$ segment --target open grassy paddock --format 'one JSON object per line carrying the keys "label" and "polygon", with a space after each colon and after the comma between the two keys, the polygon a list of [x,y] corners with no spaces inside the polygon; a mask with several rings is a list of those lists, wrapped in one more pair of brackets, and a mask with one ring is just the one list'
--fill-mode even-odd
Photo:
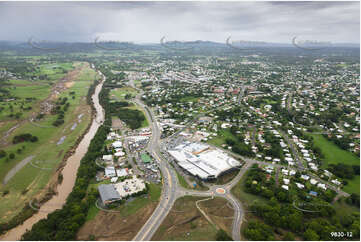
{"label": "open grassy paddock", "polygon": [[218,131],[218,135],[207,142],[216,146],[221,147],[223,146],[221,145],[226,143],[226,139],[228,138],[236,142],[237,142],[237,140],[233,134],[231,133],[229,128],[225,129],[222,129]]}
{"label": "open grassy paddock", "polygon": [[[360,165],[360,160],[357,156],[350,152],[344,150],[340,148],[336,145],[330,141],[329,141],[324,137],[320,134],[311,134],[314,139],[314,144],[320,148],[325,157],[322,161],[322,167],[326,169],[329,164],[334,164],[341,163],[349,165]],[[352,180],[348,180],[348,184],[342,189],[349,193],[353,193],[360,194],[360,176],[355,176]]]}

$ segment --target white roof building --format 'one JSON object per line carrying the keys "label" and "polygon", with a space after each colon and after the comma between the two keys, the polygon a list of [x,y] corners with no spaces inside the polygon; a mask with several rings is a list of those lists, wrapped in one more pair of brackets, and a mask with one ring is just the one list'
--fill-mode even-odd
{"label": "white roof building", "polygon": [[327,190],[326,185],[322,183],[320,183],[316,186],[324,190]]}
{"label": "white roof building", "polygon": [[111,155],[103,155],[102,159],[107,162],[112,162],[113,160],[113,156]]}
{"label": "white roof building", "polygon": [[114,167],[112,166],[107,167],[105,168],[105,172],[104,176],[108,178],[110,178],[116,176],[116,172]]}
{"label": "white roof building", "polygon": [[280,186],[284,189],[288,191],[289,189],[290,188],[286,185],[284,185]]}
{"label": "white roof building", "polygon": [[119,151],[115,153],[114,156],[119,157],[121,157],[125,155],[125,153],[121,151]]}
{"label": "white roof building", "polygon": [[305,186],[304,185],[300,183],[296,183],[296,184],[298,188],[303,189]]}
{"label": "white roof building", "polygon": [[301,175],[301,179],[306,180],[306,181],[309,180],[310,177],[306,175]]}
{"label": "white roof building", "polygon": [[120,141],[116,141],[112,143],[113,148],[121,148],[122,146],[122,142]]}
{"label": "white roof building", "polygon": [[129,173],[128,174],[128,169],[126,168],[122,168],[124,169],[116,169],[117,176],[119,177],[123,177],[128,175]]}
{"label": "white roof building", "polygon": [[311,177],[310,182],[313,186],[314,185],[318,183],[318,181],[312,178]]}
{"label": "white roof building", "polygon": [[179,166],[186,170],[191,174],[199,177],[202,179],[217,178],[221,174],[226,171],[235,167],[241,166],[239,162],[226,154],[226,153],[218,149],[211,148],[207,145],[202,143],[195,143],[185,142],[172,149],[168,150],[169,154],[176,160]]}
{"label": "white roof building", "polygon": [[331,180],[331,182],[337,185],[341,185],[341,182],[336,179],[332,179],[334,180]]}
{"label": "white roof building", "polygon": [[284,159],[288,162],[292,162],[294,160],[292,158],[288,157],[287,157]]}

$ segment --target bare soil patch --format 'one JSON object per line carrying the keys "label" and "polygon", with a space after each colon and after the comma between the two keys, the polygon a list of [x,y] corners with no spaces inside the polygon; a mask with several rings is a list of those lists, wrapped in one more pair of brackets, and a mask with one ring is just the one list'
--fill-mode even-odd
{"label": "bare soil patch", "polygon": [[90,221],[86,222],[83,227],[79,231],[77,236],[77,240],[89,240],[89,236],[94,236],[96,240],[121,241],[126,241],[132,240],[135,235],[136,235],[143,225],[151,215],[155,209],[157,204],[153,202],[142,208],[134,214],[124,217],[117,213],[110,213],[103,211],[99,211],[95,218]]}
{"label": "bare soil patch", "polygon": [[[187,196],[178,199],[170,212],[154,235],[151,241],[181,240],[215,240],[215,235],[217,231],[215,227],[211,225],[208,221],[196,207],[196,201],[205,199],[201,197],[191,197]],[[233,210],[227,206],[227,200],[220,198],[216,198],[198,203],[201,208],[211,219],[217,226],[223,229],[230,234],[232,227],[232,219],[225,219],[225,217],[233,217]]]}

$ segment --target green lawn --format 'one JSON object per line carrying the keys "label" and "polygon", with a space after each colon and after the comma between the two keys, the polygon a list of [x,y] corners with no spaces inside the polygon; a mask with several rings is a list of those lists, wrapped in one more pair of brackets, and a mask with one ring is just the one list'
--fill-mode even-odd
{"label": "green lawn", "polygon": [[[341,163],[349,165],[360,165],[360,160],[357,156],[350,152],[344,150],[340,148],[332,142],[328,140],[320,134],[311,134],[314,139],[314,144],[320,148],[325,157],[322,164],[322,168],[327,168],[329,164],[334,164]],[[343,190],[349,193],[355,193],[359,194],[360,188],[360,176],[355,176],[352,180],[348,180],[348,184]]]}
{"label": "green lawn", "polygon": [[186,97],[182,97],[180,100],[180,102],[197,102],[199,99],[199,97],[188,96]]}
{"label": "green lawn", "polygon": [[[46,98],[50,93],[50,85],[45,83],[25,81],[23,80],[12,80],[9,82],[12,87],[4,88],[10,92],[10,95],[16,98],[16,100],[5,102],[0,103],[0,107],[3,109],[0,113],[0,121],[11,120],[16,117],[9,117],[10,113],[11,114],[21,113],[20,119],[27,119],[30,113],[36,111],[38,108],[37,102],[38,104],[41,100]],[[31,107],[31,110],[22,110],[21,107],[22,106],[25,108]],[[35,98],[35,100],[24,100],[27,98]],[[24,85],[18,83],[26,83]],[[16,85],[22,85],[20,86],[14,86]],[[10,106],[12,108],[12,112],[11,110]]]}
{"label": "green lawn", "polygon": [[247,204],[247,206],[248,206],[255,202],[255,201],[265,203],[267,203],[267,199],[264,198],[259,196],[244,192],[244,184],[248,175],[248,171],[249,172],[248,170],[242,177],[238,183],[232,188],[231,193],[238,199],[243,203]]}
{"label": "green lawn", "polygon": [[226,141],[224,141],[228,138],[231,139],[236,142],[237,142],[237,140],[233,134],[231,133],[229,128],[225,129],[221,129],[218,131],[218,135],[207,142],[209,143],[216,146],[221,147],[221,145],[226,143]]}
{"label": "green lawn", "polygon": [[178,178],[179,184],[183,187],[187,189],[191,189],[190,185],[189,185],[183,176],[182,176],[176,171],[177,176]]}
{"label": "green lawn", "polygon": [[86,221],[90,221],[90,220],[94,219],[100,210],[97,208],[95,204],[93,205],[89,208],[87,215],[86,220]]}
{"label": "green lawn", "polygon": [[119,88],[115,88],[110,91],[110,95],[111,99],[119,101],[124,101],[126,100],[125,97],[128,93],[129,95],[130,93],[131,97],[135,97],[137,93],[137,90],[131,87],[127,86],[125,87]]}
{"label": "green lawn", "polygon": [[148,192],[149,197],[140,196],[135,198],[134,200],[128,203],[123,205],[119,208],[120,210],[120,215],[123,216],[128,216],[134,214],[140,209],[144,207],[150,203],[159,201],[159,199],[161,195],[161,185],[151,183],[147,185],[149,189]]}
{"label": "green lawn", "polygon": [[350,165],[360,165],[360,160],[357,156],[350,152],[342,149],[340,148],[332,142],[327,140],[327,139],[320,134],[311,134],[314,139],[314,142],[316,146],[320,147],[325,157],[322,166],[323,168],[327,168],[328,164],[333,164],[342,163]]}
{"label": "green lawn", "polygon": [[333,203],[334,208],[338,217],[340,217],[351,214],[355,212],[359,212],[359,208],[352,206],[348,204],[342,199],[340,202],[340,200]]}

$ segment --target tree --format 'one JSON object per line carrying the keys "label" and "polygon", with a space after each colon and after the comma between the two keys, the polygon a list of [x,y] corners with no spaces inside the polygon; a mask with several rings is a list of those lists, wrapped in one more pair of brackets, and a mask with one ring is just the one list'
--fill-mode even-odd
{"label": "tree", "polygon": [[288,232],[284,235],[283,240],[286,241],[293,241],[295,239],[293,233],[289,232]]}
{"label": "tree", "polygon": [[216,234],[216,240],[219,241],[232,241],[232,239],[223,229],[219,229]]}
{"label": "tree", "polygon": [[0,150],[0,158],[6,157],[7,154],[6,151],[2,150]]}
{"label": "tree", "polygon": [[311,229],[307,229],[304,234],[305,241],[306,240],[311,241],[315,241],[319,240],[319,237],[316,232]]}
{"label": "tree", "polygon": [[251,240],[259,240],[257,241],[264,240],[274,240],[273,231],[271,227],[261,222],[255,221],[250,221],[247,226],[244,233],[246,237],[247,238]]}
{"label": "tree", "polygon": [[289,216],[289,228],[293,231],[301,231],[303,227],[303,222],[302,215],[297,213],[295,213]]}
{"label": "tree", "polygon": [[14,153],[10,153],[9,156],[10,159],[14,159],[15,158],[15,154]]}

